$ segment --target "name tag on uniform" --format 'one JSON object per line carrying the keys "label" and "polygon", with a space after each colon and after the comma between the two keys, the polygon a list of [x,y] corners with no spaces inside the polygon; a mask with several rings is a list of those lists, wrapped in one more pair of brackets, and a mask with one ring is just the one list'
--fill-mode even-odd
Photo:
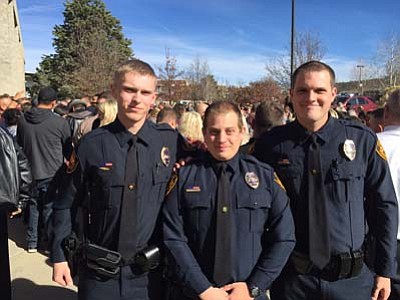
{"label": "name tag on uniform", "polygon": [[194,187],[190,187],[186,189],[186,192],[200,192],[201,190],[202,189],[198,186],[192,186]]}
{"label": "name tag on uniform", "polygon": [[109,163],[105,163],[104,166],[100,166],[99,169],[105,171],[107,171],[111,170],[111,169],[113,165],[110,161]]}

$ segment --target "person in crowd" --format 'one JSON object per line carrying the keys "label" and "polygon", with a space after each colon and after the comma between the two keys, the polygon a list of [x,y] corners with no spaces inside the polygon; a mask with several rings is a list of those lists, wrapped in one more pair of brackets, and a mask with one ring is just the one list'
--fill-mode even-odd
{"label": "person in crowd", "polygon": [[154,123],[157,123],[157,116],[160,110],[158,107],[155,106],[151,108],[148,115],[148,120]]}
{"label": "person in crowd", "polygon": [[178,104],[180,103],[176,104],[173,108],[176,112],[178,117],[178,124],[179,126],[180,119],[182,116],[186,111],[186,106],[183,104]]}
{"label": "person in crowd", "polygon": [[[384,127],[384,131],[376,134],[381,142],[387,156],[387,157],[396,195],[398,201],[400,198],[400,149],[399,145],[400,139],[400,88],[391,93],[384,108]],[[392,279],[390,300],[400,299],[400,225],[397,231],[397,273]]]}
{"label": "person in crowd", "polygon": [[384,127],[384,110],[383,106],[372,111],[367,114],[367,120],[366,125],[372,129],[375,133],[379,133],[383,131]]}
{"label": "person in crowd", "polygon": [[[52,210],[52,204],[56,195],[58,177],[56,175],[62,166],[65,159],[69,158],[71,151],[71,139],[70,130],[67,121],[53,113],[52,110],[56,103],[57,95],[55,90],[50,87],[44,87],[40,89],[38,96],[38,105],[32,108],[20,117],[18,124],[17,139],[18,143],[23,149],[31,165],[34,182],[33,187],[33,196],[29,201],[27,207],[28,212],[27,245],[28,252],[32,253],[37,251],[40,241],[45,251],[47,252],[51,229],[50,225]],[[43,231],[39,230],[43,227]]]}
{"label": "person in crowd", "polygon": [[53,110],[55,114],[59,115],[58,116],[66,118],[69,112],[68,107],[61,102],[59,102],[54,108]]}
{"label": "person in crowd", "polygon": [[166,199],[163,213],[164,241],[167,248],[170,279],[169,299],[200,299],[204,300],[233,299],[266,299],[266,290],[278,275],[285,264],[294,246],[294,226],[289,205],[289,199],[271,167],[258,161],[253,157],[238,153],[243,135],[242,115],[238,107],[230,102],[223,101],[210,104],[205,113],[203,132],[208,151],[203,157],[192,161],[179,170],[179,176],[174,178]]}
{"label": "person in crowd", "polygon": [[199,144],[203,143],[204,139],[203,138],[202,128],[203,124],[202,119],[199,113],[192,111],[190,112],[186,112],[181,116],[179,125],[178,126],[178,130],[181,135],[191,144]]}
{"label": "person in crowd", "polygon": [[4,112],[3,116],[5,124],[5,125],[7,129],[13,137],[16,137],[17,131],[17,125],[18,121],[22,114],[21,110],[20,110],[16,108],[11,108],[13,109],[8,109]]}
{"label": "person in crowd", "polygon": [[71,136],[75,135],[78,129],[80,124],[86,119],[92,116],[94,116],[93,115],[92,111],[88,110],[87,109],[87,101],[85,101],[78,99],[74,99],[69,103],[68,108],[69,112],[66,116],[66,119],[70,127],[71,131]]}
{"label": "person in crowd", "polygon": [[6,300],[12,300],[10,273],[9,253],[8,242],[8,218],[21,213],[23,207],[30,195],[30,187],[32,179],[28,162],[22,150],[7,131],[4,127],[0,126],[0,167],[2,171],[2,175],[0,178],[0,263],[0,283],[1,299]]}
{"label": "person in crowd", "polygon": [[208,106],[208,104],[202,101],[198,101],[197,103],[196,101],[195,107],[195,111],[200,114],[200,115],[203,120],[205,112]]}
{"label": "person in crowd", "polygon": [[291,103],[286,103],[284,106],[284,120],[286,124],[291,122],[295,119],[291,105]]}
{"label": "person in crowd", "polygon": [[176,129],[177,125],[177,119],[178,117],[176,112],[173,108],[165,107],[158,113],[157,118],[157,124],[160,124],[165,123],[172,127],[170,128]]}
{"label": "person in crowd", "polygon": [[[330,117],[329,111],[336,95],[335,74],[332,68],[323,62],[311,61],[298,67],[293,76],[290,94],[297,120],[289,124],[274,128],[261,137],[256,144],[254,155],[261,160],[272,165],[283,183],[289,196],[296,229],[296,246],[286,266],[271,288],[271,299],[355,299],[387,299],[390,293],[390,278],[395,274],[396,240],[398,213],[396,197],[385,153],[375,134],[362,124]],[[375,258],[364,251],[367,233],[375,238]]]}
{"label": "person in crowd", "polygon": [[73,230],[77,230],[74,225],[77,220],[73,217],[78,207],[83,207],[84,239],[91,242],[85,245],[83,250],[89,258],[80,264],[79,271],[78,297],[82,300],[122,299],[126,300],[161,299],[153,292],[164,293],[162,287],[158,286],[153,289],[149,287],[149,265],[137,259],[149,252],[153,253],[153,257],[159,255],[151,239],[164,197],[167,184],[176,158],[177,132],[165,124],[156,125],[146,119],[149,110],[154,103],[156,96],[156,76],[151,66],[142,61],[135,59],[121,64],[115,73],[111,90],[113,97],[118,103],[117,119],[112,123],[91,132],[82,138],[74,158],[75,164],[69,164],[60,198],[54,206],[55,236],[52,249],[53,280],[64,286],[72,286],[71,270],[66,260],[63,244]]}
{"label": "person in crowd", "polygon": [[109,95],[107,100],[103,101],[105,96],[101,93],[101,98],[99,98],[100,102],[98,102],[97,107],[97,111],[98,111],[97,115],[88,117],[80,124],[76,133],[73,138],[74,145],[78,145],[81,138],[86,134],[91,131],[95,129],[109,124],[113,122],[117,116],[118,106],[116,101]]}
{"label": "person in crowd", "polygon": [[251,154],[254,150],[254,146],[256,139],[262,136],[266,132],[270,130],[274,127],[279,126],[285,124],[285,118],[284,111],[282,105],[277,101],[262,101],[257,107],[255,112],[253,136],[247,144],[243,145],[240,149],[241,153],[246,153]]}
{"label": "person in crowd", "polygon": [[2,94],[1,96],[0,94],[0,125],[3,124],[4,126],[4,121],[5,123],[3,116],[4,112],[9,108],[11,108],[12,100],[10,95],[6,94]]}

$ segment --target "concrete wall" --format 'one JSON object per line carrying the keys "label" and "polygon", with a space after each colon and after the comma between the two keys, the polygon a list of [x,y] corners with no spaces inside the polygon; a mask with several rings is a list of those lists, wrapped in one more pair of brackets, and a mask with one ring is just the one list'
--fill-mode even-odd
{"label": "concrete wall", "polygon": [[24,75],[25,69],[24,53],[19,19],[16,0],[0,0],[0,94],[7,93],[14,96],[16,92],[25,90],[25,79]]}

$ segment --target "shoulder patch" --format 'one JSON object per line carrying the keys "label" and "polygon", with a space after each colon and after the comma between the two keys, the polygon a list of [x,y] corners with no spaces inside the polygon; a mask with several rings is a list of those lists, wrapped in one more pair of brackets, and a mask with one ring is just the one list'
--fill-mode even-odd
{"label": "shoulder patch", "polygon": [[76,169],[78,165],[78,159],[76,155],[75,149],[74,149],[67,164],[66,174],[72,174]]}
{"label": "shoulder patch", "polygon": [[275,183],[277,183],[286,193],[286,190],[283,184],[276,173],[274,171],[274,179]]}
{"label": "shoulder patch", "polygon": [[171,193],[173,189],[176,185],[178,181],[178,174],[174,172],[171,177],[167,185],[165,196],[166,197]]}
{"label": "shoulder patch", "polygon": [[387,156],[383,147],[383,146],[379,140],[378,138],[376,146],[376,150],[377,154],[384,160],[387,161]]}

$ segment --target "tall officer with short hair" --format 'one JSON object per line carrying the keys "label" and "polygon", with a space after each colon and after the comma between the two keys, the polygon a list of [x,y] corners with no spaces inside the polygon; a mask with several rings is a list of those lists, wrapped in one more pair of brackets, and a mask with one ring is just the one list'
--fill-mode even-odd
{"label": "tall officer with short hair", "polygon": [[211,299],[215,300],[222,299],[243,300],[255,298],[266,299],[266,290],[281,271],[295,245],[293,224],[288,198],[272,168],[250,156],[238,153],[243,134],[241,112],[235,104],[228,102],[216,102],[206,109],[203,130],[208,152],[204,157],[193,161],[179,171],[179,179],[175,178],[175,186],[166,198],[164,209],[164,241],[169,253],[169,263],[171,278],[169,299]]}
{"label": "tall officer with short hair", "polygon": [[[67,171],[70,175],[70,184],[66,185],[62,199],[54,205],[55,238],[52,251],[53,269],[53,280],[62,285],[72,285],[71,275],[62,247],[63,241],[70,233],[73,227],[76,206],[85,206],[88,212],[85,228],[86,238],[92,245],[85,247],[86,263],[79,271],[79,282],[78,291],[79,299],[103,300],[118,299],[148,299],[148,273],[135,260],[136,254],[148,247],[150,238],[156,226],[156,222],[175,159],[177,135],[169,126],[156,125],[146,120],[147,114],[156,97],[156,76],[152,68],[146,63],[139,60],[131,60],[119,66],[115,74],[112,87],[113,97],[118,101],[118,110],[117,119],[112,123],[91,132],[82,138],[77,153],[78,164],[70,163]],[[118,254],[122,254],[122,261],[118,261]]]}
{"label": "tall officer with short hair", "polygon": [[[396,199],[385,154],[374,133],[365,126],[349,121],[335,119],[329,116],[329,110],[336,95],[334,70],[326,64],[316,61],[311,61],[302,65],[294,72],[292,88],[290,92],[297,120],[284,126],[274,128],[263,136],[255,148],[255,157],[272,165],[286,188],[289,196],[296,229],[296,246],[286,267],[271,289],[272,299],[379,299],[387,299],[390,292],[390,277],[395,273],[396,239],[398,213]],[[364,243],[368,231],[376,238],[375,248],[376,256],[371,263],[375,276],[364,263],[365,258]]]}

